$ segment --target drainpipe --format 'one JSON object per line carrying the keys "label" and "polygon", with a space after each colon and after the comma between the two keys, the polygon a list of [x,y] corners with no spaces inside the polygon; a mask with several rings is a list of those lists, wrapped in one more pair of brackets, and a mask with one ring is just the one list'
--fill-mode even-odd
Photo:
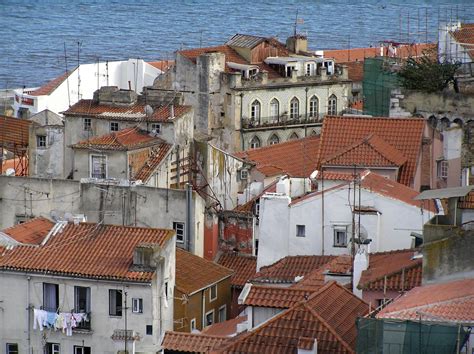
{"label": "drainpipe", "polygon": [[27,333],[28,349],[28,353],[32,353],[31,342],[31,327],[30,329],[31,321],[31,313],[30,294],[30,283],[31,277],[27,275],[26,277],[27,281],[27,326],[28,330]]}
{"label": "drainpipe", "polygon": [[201,322],[202,320],[201,330],[203,330],[205,326],[205,289],[203,289],[202,292],[202,311]]}
{"label": "drainpipe", "polygon": [[304,135],[306,138],[307,134],[307,126],[308,112],[308,93],[309,89],[307,86],[305,89],[305,120]]}
{"label": "drainpipe", "polygon": [[322,254],[324,257],[325,253],[325,238],[324,234],[325,230],[324,223],[324,168],[325,167],[321,166],[321,226],[322,246]]}
{"label": "drainpipe", "polygon": [[186,247],[187,251],[192,252],[194,251],[190,248],[193,246],[192,241],[192,233],[193,235],[191,222],[192,220],[192,186],[190,182],[186,183]]}
{"label": "drainpipe", "polygon": [[240,94],[240,127],[241,145],[241,149],[243,152],[244,148],[244,137],[242,129],[243,129],[243,97],[244,95],[242,91]]}

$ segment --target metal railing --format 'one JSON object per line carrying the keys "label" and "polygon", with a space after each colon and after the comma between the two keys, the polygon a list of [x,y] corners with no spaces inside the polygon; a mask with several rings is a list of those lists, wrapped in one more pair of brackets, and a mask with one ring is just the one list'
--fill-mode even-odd
{"label": "metal railing", "polygon": [[278,117],[261,117],[258,119],[242,118],[242,128],[247,129],[255,128],[260,127],[272,126],[287,125],[298,124],[317,123],[322,122],[322,114],[315,116],[306,116],[305,114],[291,117],[287,115],[282,115]]}

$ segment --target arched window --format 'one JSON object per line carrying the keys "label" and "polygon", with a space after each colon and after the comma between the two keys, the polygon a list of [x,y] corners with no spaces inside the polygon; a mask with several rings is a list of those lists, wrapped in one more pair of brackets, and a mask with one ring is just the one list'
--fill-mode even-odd
{"label": "arched window", "polygon": [[295,97],[293,97],[290,102],[290,119],[297,119],[299,116],[299,100]]}
{"label": "arched window", "polygon": [[270,117],[272,121],[278,121],[279,119],[279,101],[275,98],[273,98],[270,103]]}
{"label": "arched window", "polygon": [[319,100],[316,96],[312,96],[309,102],[309,117],[313,118],[317,118],[319,115]]}
{"label": "arched window", "polygon": [[320,135],[314,130],[313,129],[310,135],[311,136],[315,136]]}
{"label": "arched window", "polygon": [[261,142],[259,138],[256,136],[254,136],[250,141],[250,148],[255,149],[255,148],[259,148],[261,146]]}
{"label": "arched window", "polygon": [[337,98],[334,94],[330,96],[328,100],[328,109],[327,114],[330,115],[337,115]]}
{"label": "arched window", "polygon": [[259,122],[260,120],[261,106],[259,101],[258,100],[254,100],[251,105],[251,109],[250,116],[252,121],[256,121]]}
{"label": "arched window", "polygon": [[269,141],[269,145],[271,145],[278,144],[280,140],[279,139],[277,135],[275,134],[274,134],[270,137]]}
{"label": "arched window", "polygon": [[289,140],[292,140],[299,139],[299,137],[297,133],[295,132],[294,132],[290,135]]}

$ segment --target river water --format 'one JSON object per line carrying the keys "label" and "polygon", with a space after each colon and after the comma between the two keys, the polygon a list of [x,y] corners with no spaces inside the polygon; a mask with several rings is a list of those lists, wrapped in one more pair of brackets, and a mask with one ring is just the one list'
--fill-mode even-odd
{"label": "river water", "polygon": [[293,0],[281,1],[257,0],[223,1],[213,0],[149,1],[117,0],[112,1],[98,0],[49,0],[24,1],[20,0],[0,0],[0,89],[37,86],[63,73],[65,69],[65,45],[69,69],[77,64],[102,60],[120,60],[130,58],[142,58],[146,60],[173,59],[173,51],[183,48],[217,45],[224,42],[235,33],[245,33],[266,36],[275,36],[283,42],[292,32],[297,10],[299,19],[298,32],[308,34],[310,49],[348,48],[375,45],[382,40],[413,42],[436,41],[439,20],[444,21],[457,19],[474,22],[474,0],[390,0]]}

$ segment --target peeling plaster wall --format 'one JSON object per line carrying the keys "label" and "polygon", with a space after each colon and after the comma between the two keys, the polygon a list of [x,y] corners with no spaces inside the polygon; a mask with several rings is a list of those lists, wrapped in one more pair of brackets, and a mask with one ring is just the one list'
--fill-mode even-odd
{"label": "peeling plaster wall", "polygon": [[[29,175],[33,177],[48,178],[63,178],[64,144],[64,126],[37,126],[33,124],[30,126],[29,145],[28,151],[29,157]],[[41,148],[37,147],[37,136],[39,135],[46,136],[46,148]]]}

